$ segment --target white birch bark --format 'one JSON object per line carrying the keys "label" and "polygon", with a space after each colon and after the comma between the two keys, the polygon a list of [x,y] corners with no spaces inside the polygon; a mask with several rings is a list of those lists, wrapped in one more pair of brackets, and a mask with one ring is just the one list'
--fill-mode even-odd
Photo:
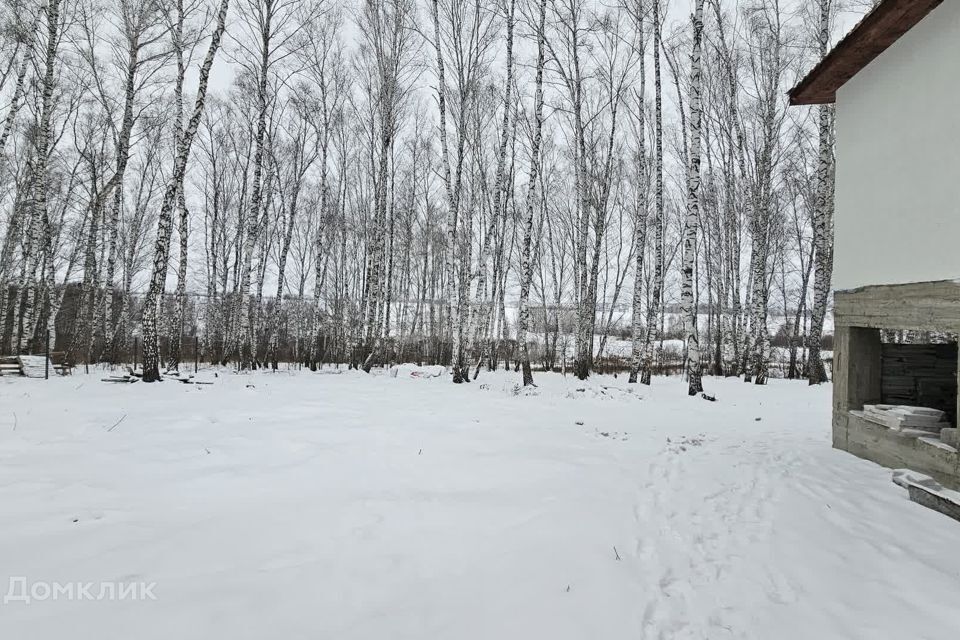
{"label": "white birch bark", "polygon": [[4,156],[6,145],[14,126],[19,111],[24,102],[27,85],[25,81],[27,73],[33,64],[34,56],[34,43],[40,23],[40,18],[43,11],[38,11],[28,32],[27,40],[24,44],[24,52],[17,73],[13,94],[4,123],[3,129],[0,135],[0,157]]}
{"label": "white birch bark", "polygon": [[[818,158],[816,203],[814,213],[814,247],[815,255],[814,292],[811,322],[808,343],[808,380],[811,385],[827,382],[827,375],[821,355],[822,335],[831,285],[833,265],[833,234],[832,230],[834,165],[833,153],[833,105],[819,105],[818,122]],[[829,44],[832,0],[819,0],[820,18],[818,38],[821,57],[826,55]]]}
{"label": "white birch bark", "polygon": [[36,152],[35,178],[33,182],[32,215],[33,220],[29,244],[32,249],[25,257],[29,264],[27,276],[23,311],[24,321],[24,328],[20,338],[19,349],[21,353],[27,350],[33,337],[38,312],[36,305],[37,284],[35,278],[47,218],[48,168],[50,151],[51,133],[54,106],[53,95],[56,85],[57,53],[61,36],[60,29],[60,18],[61,0],[48,0],[45,13],[47,37],[42,80],[42,89],[35,146]]}
{"label": "white birch bark", "polygon": [[769,357],[768,303],[770,286],[768,268],[770,253],[770,240],[771,210],[774,206],[773,179],[775,149],[779,142],[778,102],[781,98],[780,78],[783,71],[781,49],[783,45],[779,22],[770,18],[765,25],[758,27],[758,43],[763,49],[756,51],[753,63],[757,71],[758,108],[760,112],[758,149],[756,163],[756,179],[753,187],[751,232],[752,236],[750,301],[751,311],[749,341],[749,360],[745,380],[761,385],[768,381]]}
{"label": "white birch bark", "polygon": [[635,258],[634,281],[632,301],[631,336],[631,364],[628,382],[632,384],[636,383],[642,362],[644,347],[643,310],[643,272],[647,225],[647,181],[648,167],[646,145],[646,108],[645,97],[646,93],[645,38],[644,25],[646,10],[644,0],[637,0],[635,17],[639,50],[639,89],[636,93],[637,101],[637,174],[635,214],[633,223]]}
{"label": "white birch bark", "polygon": [[200,69],[198,89],[193,112],[184,132],[181,147],[175,161],[172,174],[169,180],[160,209],[153,261],[153,269],[144,305],[142,328],[144,353],[143,364],[143,381],[148,382],[160,381],[160,358],[157,320],[159,298],[166,280],[173,212],[192,144],[204,110],[210,72],[220,46],[230,0],[221,0],[216,23],[204,61]]}
{"label": "white birch bark", "polygon": [[660,0],[653,0],[653,44],[655,107],[655,180],[654,253],[654,260],[652,289],[648,305],[643,362],[640,383],[650,386],[651,380],[655,345],[661,313],[661,302],[663,293],[664,265],[664,186],[662,86],[660,54],[661,44]]}
{"label": "white birch bark", "polygon": [[546,0],[541,0],[537,36],[537,57],[534,106],[534,136],[530,154],[530,166],[526,199],[526,211],[523,223],[523,237],[521,249],[521,277],[518,319],[517,339],[520,352],[523,386],[529,386],[534,384],[531,368],[527,334],[530,320],[529,303],[529,296],[532,278],[531,248],[534,218],[534,213],[538,203],[536,199],[540,164],[540,150],[542,138],[544,93],[543,88],[543,80],[545,57]]}
{"label": "white birch bark", "polygon": [[697,306],[694,294],[694,268],[697,257],[697,239],[700,221],[701,148],[702,89],[702,70],[701,66],[704,0],[695,0],[695,10],[693,20],[693,48],[691,56],[689,126],[689,164],[687,174],[687,207],[683,243],[683,275],[681,295],[681,310],[684,316],[687,353],[688,394],[693,396],[703,391],[702,382],[702,369],[697,321]]}
{"label": "white birch bark", "polygon": [[447,115],[446,110],[446,94],[445,69],[440,32],[439,7],[439,0],[432,0],[432,11],[437,69],[437,93],[439,116],[439,135],[441,146],[441,155],[442,171],[447,203],[446,228],[447,243],[446,256],[446,269],[447,275],[445,295],[451,327],[452,349],[452,381],[458,384],[463,382],[469,373],[465,371],[462,347],[463,337],[462,316],[459,299],[458,284],[459,280],[456,257],[457,251],[457,241],[458,205],[451,176],[450,162],[446,128]]}
{"label": "white birch bark", "polygon": [[[173,332],[167,369],[175,371],[179,369],[182,352],[182,345],[186,299],[186,286],[188,259],[188,249],[189,215],[184,192],[183,177],[181,175],[176,204],[178,219],[179,254],[174,305]],[[174,152],[179,155],[183,142],[183,91],[186,69],[185,61],[184,24],[185,18],[183,0],[176,0],[176,20],[173,30],[173,42],[177,71],[174,90]]]}
{"label": "white birch bark", "polygon": [[264,186],[264,164],[268,109],[268,84],[271,61],[275,1],[266,0],[263,7],[259,7],[256,15],[259,41],[256,52],[259,56],[255,67],[257,80],[256,91],[257,117],[255,128],[253,168],[251,193],[246,214],[246,224],[243,248],[243,263],[240,282],[238,339],[240,347],[238,357],[241,369],[253,369],[255,357],[254,322],[251,317],[250,300],[250,289],[253,276],[253,258],[260,231],[259,222],[261,217]]}

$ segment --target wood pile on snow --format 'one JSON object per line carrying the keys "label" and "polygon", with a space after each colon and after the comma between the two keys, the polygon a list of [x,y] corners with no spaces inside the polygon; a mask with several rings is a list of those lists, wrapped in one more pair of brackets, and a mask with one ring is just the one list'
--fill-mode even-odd
{"label": "wood pile on snow", "polygon": [[211,385],[214,383],[209,380],[198,380],[194,374],[184,373],[177,371],[167,371],[162,378],[165,380],[172,380],[180,382],[184,384],[207,385]]}
{"label": "wood pile on snow", "polygon": [[111,375],[106,378],[102,378],[100,381],[114,383],[133,383],[137,382],[141,379],[143,374],[141,370],[137,369],[136,372],[132,367],[127,367],[127,374]]}
{"label": "wood pile on snow", "polygon": [[403,364],[395,365],[390,368],[389,373],[390,377],[398,378],[435,378],[443,376],[446,372],[446,368],[440,365],[421,366],[411,363],[405,363]]}
{"label": "wood pile on snow", "polygon": [[[141,369],[134,370],[128,366],[126,374],[114,375],[100,379],[104,382],[115,383],[135,383],[142,379],[143,373]],[[166,371],[161,379],[177,381],[185,384],[206,385],[212,385],[213,381],[207,381],[197,380],[193,374],[181,373],[177,371]]]}
{"label": "wood pile on snow", "polygon": [[932,408],[901,405],[875,404],[877,405],[864,405],[864,419],[897,430],[911,429],[930,432],[939,435],[940,430],[952,426],[946,421],[945,412]]}

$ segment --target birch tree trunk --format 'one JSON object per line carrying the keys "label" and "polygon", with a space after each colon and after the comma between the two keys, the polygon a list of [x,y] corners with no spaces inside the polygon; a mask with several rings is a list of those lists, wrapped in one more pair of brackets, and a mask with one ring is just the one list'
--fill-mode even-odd
{"label": "birch tree trunk", "polygon": [[438,81],[439,136],[441,145],[441,158],[447,203],[446,230],[447,239],[446,262],[447,276],[445,294],[451,325],[452,347],[452,379],[455,384],[461,384],[469,374],[465,367],[462,348],[463,344],[463,331],[458,286],[459,278],[456,258],[457,250],[457,239],[458,205],[452,184],[446,128],[446,94],[445,69],[440,32],[439,9],[439,0],[433,0],[432,4]]}
{"label": "birch tree trunk", "polygon": [[[816,204],[814,214],[814,238],[815,264],[813,309],[808,344],[808,380],[811,385],[827,382],[827,375],[821,355],[822,336],[832,278],[833,262],[833,196],[834,168],[832,127],[833,123],[833,109],[831,105],[824,104],[819,106],[818,121],[818,139],[819,149]],[[820,12],[820,27],[818,37],[821,56],[826,56],[829,43],[832,0],[819,0]]]}
{"label": "birch tree trunk", "polygon": [[[293,186],[293,192],[289,203],[284,203],[280,209],[287,209],[287,218],[281,248],[278,267],[277,286],[273,312],[270,323],[270,345],[268,349],[270,364],[275,371],[278,367],[278,343],[282,313],[283,295],[285,284],[286,267],[296,218],[299,184]],[[281,199],[284,194],[281,190]]]}
{"label": "birch tree trunk", "polygon": [[664,206],[662,88],[660,53],[661,45],[660,0],[653,0],[653,44],[655,100],[655,252],[652,290],[648,306],[641,384],[651,385],[654,350],[658,330],[664,277]]}
{"label": "birch tree trunk", "polygon": [[[324,235],[330,222],[329,202],[330,198],[329,169],[328,165],[331,134],[332,119],[339,103],[338,94],[343,93],[335,81],[343,76],[339,65],[340,59],[332,49],[331,42],[336,34],[323,30],[313,37],[313,48],[308,55],[308,64],[319,91],[320,124],[319,131],[319,169],[320,173],[319,186],[320,196],[318,222],[315,232],[315,245],[313,320],[308,361],[310,369],[316,371],[320,359],[323,321],[323,288],[326,262],[324,258]],[[340,20],[336,20],[329,26],[335,30]]]}
{"label": "birch tree trunk", "polygon": [[[323,323],[322,308],[324,271],[322,264],[324,232],[329,223],[328,204],[328,172],[329,120],[327,113],[325,94],[322,98],[324,111],[321,137],[320,170],[320,202],[318,227],[315,231],[315,273],[313,311],[313,329],[311,333],[311,341],[309,361],[309,368],[315,372],[319,363],[321,348],[321,334]],[[322,85],[321,92],[325,91]]]}
{"label": "birch tree trunk", "polygon": [[210,72],[220,46],[230,0],[221,0],[216,24],[199,76],[199,81],[194,109],[183,135],[182,144],[175,160],[172,174],[165,191],[159,214],[152,273],[147,294],[144,301],[142,328],[144,353],[143,378],[145,382],[160,381],[160,353],[157,320],[159,298],[165,285],[172,227],[172,217],[190,151],[204,108]]}
{"label": "birch tree trunk", "polygon": [[521,249],[521,278],[518,317],[517,338],[521,361],[523,386],[529,386],[534,384],[531,368],[527,335],[530,321],[529,298],[532,276],[531,245],[535,210],[537,206],[536,195],[540,162],[540,150],[542,138],[544,93],[543,88],[543,76],[545,60],[545,44],[546,0],[541,0],[537,40],[537,58],[534,107],[534,135],[532,144],[526,203],[526,211],[523,223],[523,237]]}
{"label": "birch tree trunk", "polygon": [[39,314],[35,307],[37,290],[35,275],[41,250],[42,237],[46,230],[48,217],[47,213],[48,173],[52,121],[54,108],[53,97],[57,62],[56,58],[61,35],[60,30],[60,16],[61,0],[48,0],[45,13],[47,37],[39,118],[35,144],[36,152],[36,162],[34,173],[32,206],[33,220],[30,242],[32,249],[24,258],[29,262],[23,310],[24,328],[19,344],[19,349],[21,353],[28,349],[34,333],[36,319]]}
{"label": "birch tree trunk", "polygon": [[366,327],[366,335],[364,341],[366,351],[362,367],[367,374],[371,371],[380,346],[385,289],[386,231],[389,171],[394,131],[392,112],[394,79],[384,77],[381,97],[383,113],[379,133],[379,156],[377,161],[374,206],[373,240],[370,249],[370,264],[368,270],[368,303],[365,323]]}
{"label": "birch tree trunk", "polygon": [[[6,322],[11,285],[10,272],[14,264],[14,256],[17,245],[20,240],[22,220],[25,216],[23,198],[23,189],[18,187],[13,207],[0,253],[0,320],[0,351],[10,344],[6,338]],[[13,322],[10,341],[14,340],[17,332],[18,317],[15,303],[14,307]],[[15,301],[20,299],[15,296]]]}
{"label": "birch tree trunk", "polygon": [[475,371],[474,378],[478,376],[483,360],[485,336],[490,328],[490,317],[497,286],[496,282],[500,274],[495,267],[493,290],[490,302],[485,301],[487,282],[487,264],[490,247],[501,220],[505,216],[510,194],[506,191],[508,181],[506,166],[508,144],[515,135],[517,118],[514,117],[513,136],[510,135],[510,116],[512,109],[512,91],[514,87],[513,55],[516,0],[511,0],[507,15],[506,58],[506,84],[504,96],[504,110],[500,132],[500,141],[494,185],[493,202],[488,228],[484,234],[482,246],[478,259],[476,295],[476,313],[469,333],[476,349],[480,352]]}
{"label": "birch tree trunk", "polygon": [[637,150],[638,176],[636,209],[634,219],[635,270],[632,303],[631,331],[632,337],[631,364],[628,382],[635,385],[643,361],[644,341],[643,314],[643,270],[647,224],[647,190],[646,111],[645,96],[646,92],[645,39],[644,29],[645,11],[644,0],[637,0],[636,9],[637,38],[639,43],[639,90],[637,94]]}
{"label": "birch tree trunk", "polygon": [[[182,353],[182,344],[186,298],[186,288],[188,253],[189,212],[186,205],[183,183],[183,175],[178,186],[177,205],[178,219],[179,254],[175,295],[173,329],[168,366],[169,370],[178,370]],[[174,27],[173,40],[177,69],[174,93],[175,110],[174,115],[174,145],[175,153],[179,154],[183,143],[183,88],[186,70],[184,56],[184,13],[183,0],[177,0],[177,19]]]}
{"label": "birch tree trunk", "polygon": [[[281,4],[278,0],[257,0],[250,6],[247,17],[256,27],[256,35],[259,41],[255,50],[259,57],[251,66],[255,70],[257,117],[255,126],[253,168],[250,200],[247,209],[239,298],[239,328],[238,332],[239,348],[238,358],[241,369],[252,369],[255,365],[257,347],[254,334],[257,320],[251,317],[250,290],[253,277],[253,259],[260,233],[260,217],[267,209],[264,205],[264,192],[269,190],[269,181],[264,179],[264,169],[269,107],[268,85],[273,55],[276,49],[274,42],[274,20]],[[256,314],[259,319],[259,306]]]}
{"label": "birch tree trunk", "polygon": [[697,238],[700,221],[700,207],[699,198],[701,179],[701,167],[702,72],[701,60],[704,0],[696,0],[693,21],[693,48],[691,58],[689,124],[689,164],[687,176],[687,210],[683,243],[683,277],[681,295],[681,309],[684,316],[687,354],[688,395],[693,396],[703,391],[699,339],[697,324],[697,306],[694,294],[694,268],[697,257]]}
{"label": "birch tree trunk", "polygon": [[4,153],[6,144],[13,129],[16,118],[23,103],[27,85],[25,81],[27,73],[33,64],[34,42],[39,27],[40,17],[43,12],[38,11],[28,32],[27,40],[24,46],[24,52],[17,73],[14,90],[0,137],[0,158]]}

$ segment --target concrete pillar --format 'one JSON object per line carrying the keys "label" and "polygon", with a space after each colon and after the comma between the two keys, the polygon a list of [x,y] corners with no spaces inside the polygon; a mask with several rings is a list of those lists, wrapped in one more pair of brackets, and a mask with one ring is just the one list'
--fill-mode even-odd
{"label": "concrete pillar", "polygon": [[879,329],[839,326],[835,328],[834,371],[834,412],[841,412],[862,409],[864,404],[878,403],[881,399],[881,342]]}

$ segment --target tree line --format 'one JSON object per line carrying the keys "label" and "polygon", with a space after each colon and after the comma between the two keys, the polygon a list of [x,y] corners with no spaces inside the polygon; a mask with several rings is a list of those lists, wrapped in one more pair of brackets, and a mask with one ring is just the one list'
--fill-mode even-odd
{"label": "tree line", "polygon": [[580,0],[3,0],[0,40],[0,352],[23,353],[60,349],[77,362],[118,362],[136,348],[149,382],[180,366],[186,340],[196,341],[205,359],[250,369],[293,359],[313,368],[332,361],[365,369],[404,359],[447,363],[457,383],[510,359],[531,385],[536,364],[551,368],[570,337],[572,371],[584,380],[624,324],[630,325],[629,378],[649,385],[671,320],[681,320],[689,393],[702,392],[702,374],[738,375],[762,385],[769,376],[772,332],[786,335],[790,375],[821,383],[827,376],[820,352],[829,311],[834,173],[832,108],[788,108],[786,91],[828,50],[841,17],[861,9],[835,0],[629,0],[621,5]]}

